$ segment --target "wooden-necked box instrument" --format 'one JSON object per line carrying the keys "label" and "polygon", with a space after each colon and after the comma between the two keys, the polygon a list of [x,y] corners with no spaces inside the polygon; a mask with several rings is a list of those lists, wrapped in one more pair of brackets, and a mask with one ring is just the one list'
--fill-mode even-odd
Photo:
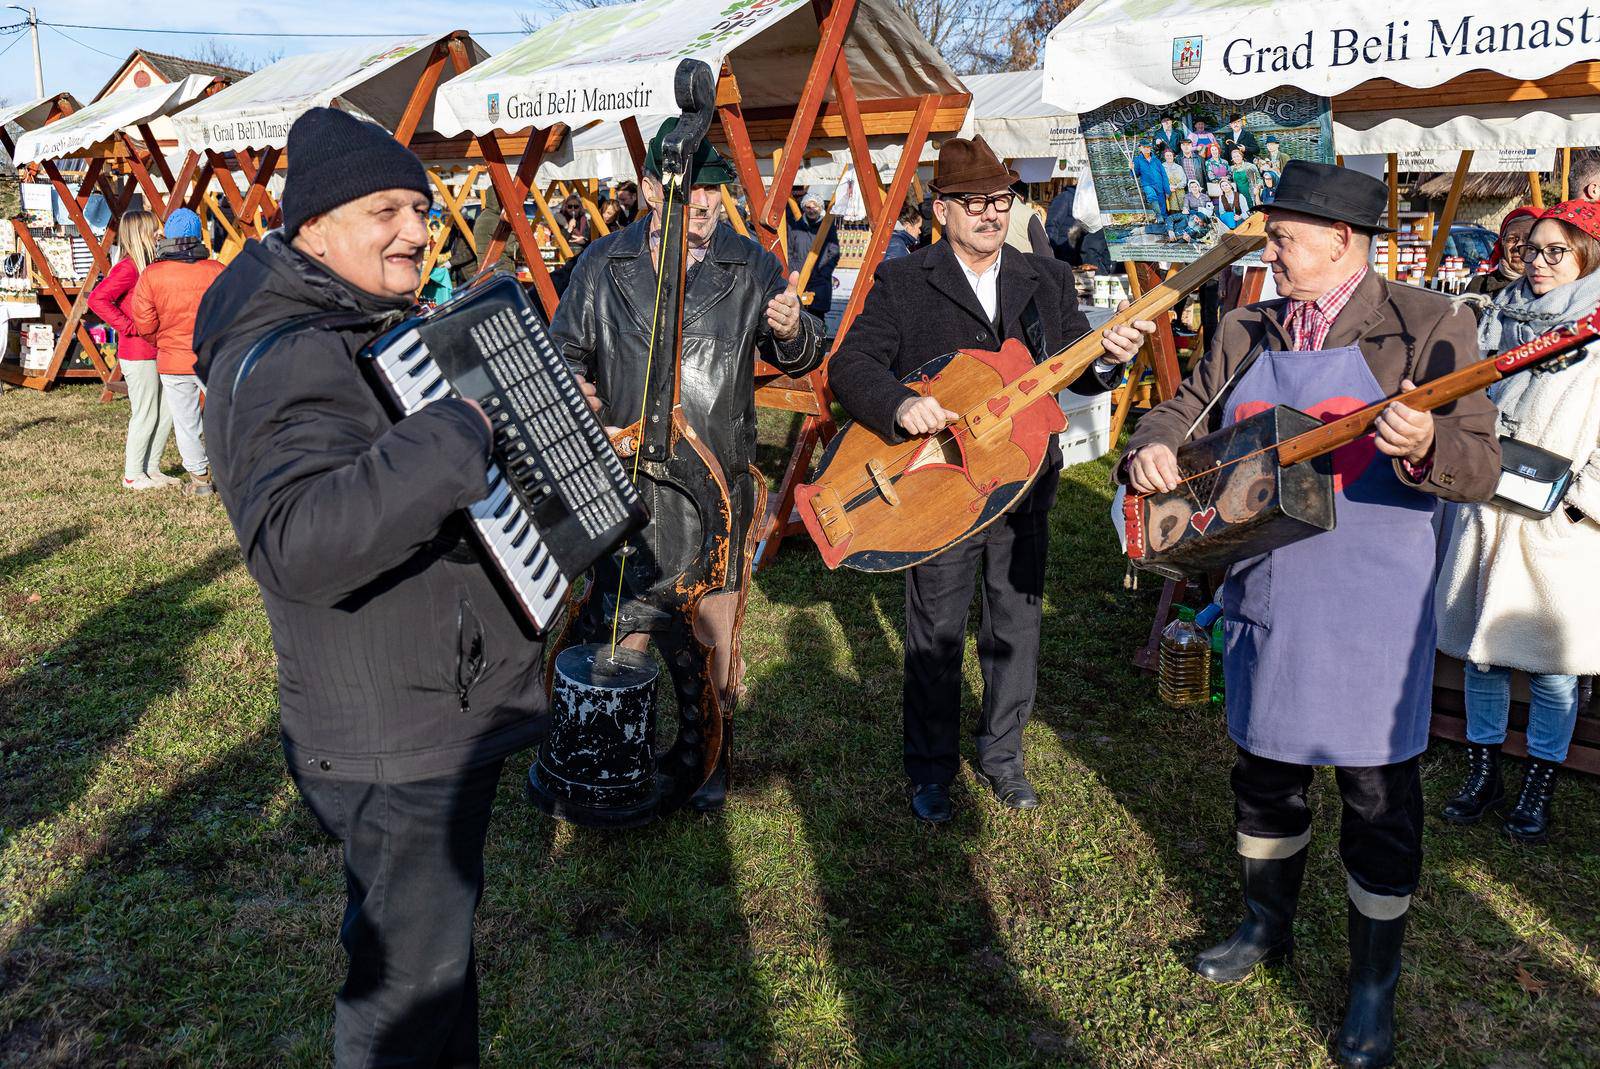
{"label": "wooden-necked box instrument", "polygon": [[1530,369],[1554,371],[1583,356],[1582,347],[1600,336],[1599,308],[1586,317],[1491,358],[1474,363],[1326,423],[1288,406],[1277,406],[1181,447],[1176,454],[1181,481],[1175,491],[1144,495],[1129,493],[1123,503],[1127,554],[1134,565],[1175,579],[1194,576],[1272,551],[1336,526],[1330,453],[1368,433],[1385,408],[1396,401],[1418,411],[1428,411],[1485,388],[1508,375]]}
{"label": "wooden-necked box instrument", "polygon": [[1129,494],[1123,501],[1128,556],[1138,567],[1173,578],[1202,574],[1334,528],[1336,522],[1331,457],[1325,455],[1305,463],[1281,466],[1276,448],[1297,435],[1323,427],[1319,419],[1287,406],[1275,406],[1180,448],[1176,458],[1183,481],[1175,491],[1144,496]]}

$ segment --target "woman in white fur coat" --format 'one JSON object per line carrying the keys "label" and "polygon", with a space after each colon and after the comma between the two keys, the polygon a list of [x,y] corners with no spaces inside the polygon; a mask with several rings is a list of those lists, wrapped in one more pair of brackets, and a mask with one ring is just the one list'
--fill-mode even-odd
{"label": "woman in white fur coat", "polygon": [[[1571,459],[1575,476],[1565,497],[1552,515],[1535,521],[1485,503],[1455,507],[1446,517],[1447,549],[1436,589],[1439,650],[1465,661],[1469,774],[1461,790],[1444,806],[1443,817],[1456,824],[1475,824],[1505,799],[1498,763],[1508,721],[1512,668],[1529,673],[1533,687],[1527,740],[1530,757],[1515,807],[1505,818],[1505,831],[1523,842],[1547,841],[1556,768],[1565,760],[1577,717],[1578,677],[1600,673],[1600,381],[1600,347],[1587,358],[1556,370],[1539,370],[1505,379],[1489,391],[1500,412],[1500,434]],[[1536,222],[1523,247],[1525,276],[1498,294],[1479,328],[1485,354],[1497,354],[1592,311],[1600,302],[1600,205],[1579,201],[1552,207]]]}

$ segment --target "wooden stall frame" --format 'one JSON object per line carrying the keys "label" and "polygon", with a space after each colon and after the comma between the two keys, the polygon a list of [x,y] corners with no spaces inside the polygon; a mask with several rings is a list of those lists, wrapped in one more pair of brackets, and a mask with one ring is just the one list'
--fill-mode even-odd
{"label": "wooden stall frame", "polygon": [[[259,238],[281,221],[281,208],[267,189],[270,179],[286,162],[284,148],[271,147],[258,151],[246,149],[230,153],[207,150],[196,180],[186,195],[186,205],[194,209],[207,200],[213,182],[234,214],[234,231],[217,251],[218,258],[227,263],[250,238]],[[471,66],[471,58],[463,42],[471,36],[467,30],[454,30],[435,41],[418,81],[413,87],[393,134],[398,143],[411,147],[424,114],[449,64],[459,73]],[[235,174],[243,178],[244,189],[241,193]]]}
{"label": "wooden stall frame", "polygon": [[[745,109],[732,61],[725,59],[719,73],[716,100],[721,145],[731,161],[749,205],[749,236],[778,258],[787,275],[785,212],[808,144],[816,132],[846,139],[874,222],[874,235],[830,354],[837,349],[862,305],[929,135],[958,129],[971,99],[966,93],[864,101],[857,97],[843,48],[857,0],[813,0],[820,35],[800,97],[793,107]],[[759,529],[755,567],[770,565],[785,537],[804,528],[793,515],[795,493],[819,444],[826,444],[835,431],[825,364],[799,379],[789,378],[764,361],[756,362],[756,404],[761,407],[801,414],[802,419],[783,477],[769,494]],[[504,145],[507,135],[497,131],[475,138],[502,204],[502,218],[483,261],[493,263],[514,231],[547,315],[553,315],[557,304],[555,289],[536,247],[526,213],[508,209],[524,202],[543,153],[558,142],[536,148],[540,135],[560,137],[563,126],[524,130],[529,147],[514,175]],[[890,192],[882,192],[868,149],[869,133],[905,136],[905,150]],[[636,174],[642,176],[646,137],[632,116],[620,121]],[[757,140],[781,141],[770,183],[762,178],[753,146]],[[535,207],[560,245],[563,238],[542,197],[535,197]],[[832,86],[835,100],[824,99]]]}
{"label": "wooden stall frame", "polygon": [[[79,283],[68,283],[56,276],[23,219],[11,220],[20,242],[27,251],[46,290],[65,319],[49,364],[41,375],[28,375],[18,366],[0,365],[0,378],[10,384],[43,390],[60,380],[99,379],[103,384],[101,401],[125,394],[120,365],[108,365],[85,325],[88,295],[111,268],[110,250],[136,190],[143,194],[148,210],[164,220],[181,199],[185,184],[195,172],[195,153],[188,153],[176,176],[171,171],[147,122],[134,125],[144,146],[126,130],[118,131],[99,146],[70,154],[89,163],[76,189],[70,187],[54,159],[32,164],[47,177],[94,260],[88,275]],[[100,192],[110,209],[110,219],[103,235],[96,237],[84,213],[91,195]],[[63,366],[74,342],[82,346],[92,368],[70,369]],[[46,125],[74,112],[58,97],[46,121]],[[229,84],[224,79],[214,78],[201,95],[207,97]],[[0,130],[0,140],[11,153],[16,149],[9,136]]]}

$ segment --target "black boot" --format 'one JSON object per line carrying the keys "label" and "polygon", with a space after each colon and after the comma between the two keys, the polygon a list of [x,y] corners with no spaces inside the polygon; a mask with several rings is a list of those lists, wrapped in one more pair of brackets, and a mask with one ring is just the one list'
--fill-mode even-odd
{"label": "black boot", "polygon": [[1477,824],[1488,813],[1502,804],[1505,794],[1500,767],[1501,747],[1468,743],[1466,747],[1468,763],[1468,774],[1460,789],[1442,808],[1441,814],[1448,822],[1459,825]]}
{"label": "black boot", "polygon": [[1348,907],[1348,937],[1351,959],[1349,975],[1347,1013],[1338,1038],[1338,1064],[1349,1069],[1377,1069],[1394,1064],[1394,1001],[1400,970],[1406,915],[1390,920],[1376,920],[1363,915],[1352,902]]}
{"label": "black boot", "polygon": [[1274,963],[1292,958],[1294,943],[1292,926],[1309,851],[1304,847],[1289,858],[1269,860],[1241,858],[1241,875],[1246,916],[1227,940],[1200,953],[1193,967],[1202,976],[1214,982],[1236,982],[1244,979],[1259,965]]}
{"label": "black boot", "polygon": [[1550,823],[1552,818],[1551,807],[1558,765],[1541,759],[1529,758],[1516,805],[1505,818],[1504,830],[1519,842],[1529,844],[1543,844],[1548,840]]}

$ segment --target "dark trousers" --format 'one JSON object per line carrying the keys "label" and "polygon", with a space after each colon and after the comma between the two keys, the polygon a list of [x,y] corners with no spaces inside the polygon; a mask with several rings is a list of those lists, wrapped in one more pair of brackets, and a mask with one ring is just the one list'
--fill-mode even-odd
{"label": "dark trousers", "polygon": [[[1375,895],[1402,896],[1414,893],[1421,873],[1422,855],[1423,799],[1418,757],[1398,763],[1371,767],[1335,767],[1335,776],[1342,802],[1339,846],[1341,859],[1349,875],[1364,889]],[[1289,763],[1253,755],[1240,748],[1232,773],[1237,829],[1244,834],[1265,838],[1285,838],[1304,834],[1312,823],[1306,795],[1316,767]]]}
{"label": "dark trousers", "polygon": [[295,775],[296,785],[325,830],[342,841],[348,898],[339,938],[348,956],[348,973],[335,1005],[335,1064],[340,1067],[450,1067],[479,1065],[477,987],[472,920],[483,888],[483,846],[502,763],[497,761],[447,778],[399,784],[346,782]]}
{"label": "dark trousers", "polygon": [[[962,664],[967,623],[975,583],[981,570],[982,616],[977,646],[984,684],[982,711],[976,733],[979,765],[989,773],[1021,768],[1023,732],[1034,701],[1048,535],[1048,498],[1053,496],[1055,474],[1048,471],[1049,487],[1039,487],[1022,502],[1023,509],[1006,514],[983,531],[906,572],[906,634],[903,700],[905,771],[914,784],[953,782],[959,765]],[[1039,490],[1049,491],[1041,504]]]}

